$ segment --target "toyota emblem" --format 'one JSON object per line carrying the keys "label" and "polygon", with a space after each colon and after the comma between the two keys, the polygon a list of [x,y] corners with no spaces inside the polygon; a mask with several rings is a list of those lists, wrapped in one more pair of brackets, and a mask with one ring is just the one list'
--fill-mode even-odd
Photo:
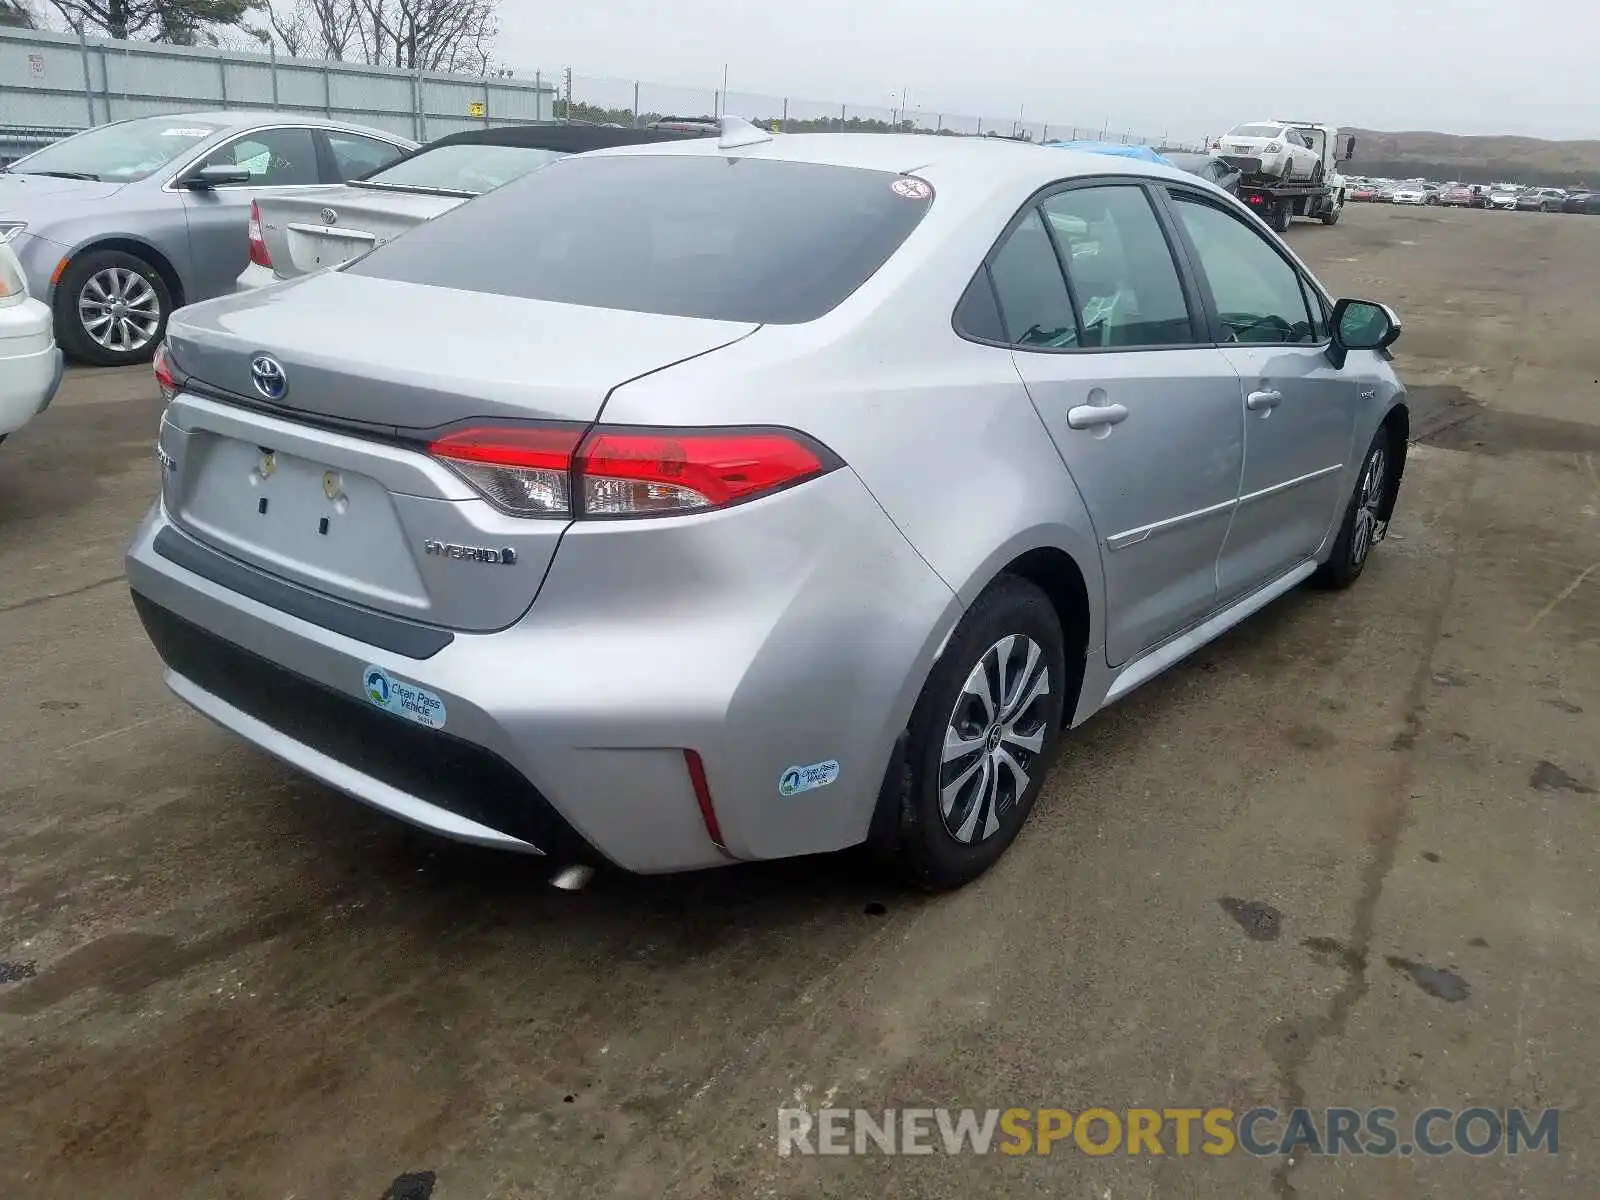
{"label": "toyota emblem", "polygon": [[282,399],[286,393],[288,385],[286,375],[278,361],[269,355],[262,354],[254,357],[250,364],[250,376],[255,389],[266,399],[276,401]]}

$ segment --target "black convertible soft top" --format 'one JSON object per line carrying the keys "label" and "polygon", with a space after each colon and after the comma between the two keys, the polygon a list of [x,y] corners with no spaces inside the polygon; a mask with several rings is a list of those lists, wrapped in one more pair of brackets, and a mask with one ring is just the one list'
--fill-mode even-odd
{"label": "black convertible soft top", "polygon": [[426,144],[412,154],[424,153],[436,147],[457,144],[484,144],[542,148],[565,153],[578,153],[616,146],[679,140],[687,136],[712,136],[708,133],[689,134],[673,130],[634,129],[595,125],[555,123],[543,123],[473,129],[447,135]]}

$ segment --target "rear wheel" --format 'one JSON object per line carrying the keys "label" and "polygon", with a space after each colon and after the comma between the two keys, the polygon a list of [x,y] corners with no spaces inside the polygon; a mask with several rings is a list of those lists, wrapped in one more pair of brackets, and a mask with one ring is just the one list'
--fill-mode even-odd
{"label": "rear wheel", "polygon": [[149,360],[161,340],[173,305],[170,293],[158,270],[142,258],[117,250],[93,250],[71,260],[57,284],[54,299],[55,332],[64,349],[75,358],[94,365],[122,365]]}
{"label": "rear wheel", "polygon": [[1286,233],[1291,227],[1294,214],[1294,201],[1290,199],[1284,199],[1275,207],[1273,215],[1272,228],[1279,233]]}
{"label": "rear wheel", "polygon": [[1338,221],[1342,211],[1342,205],[1337,203],[1331,203],[1330,207],[1322,213],[1321,218],[1324,225],[1329,226],[1335,225]]}
{"label": "rear wheel", "polygon": [[978,877],[998,860],[1018,834],[1032,808],[1061,729],[1066,681],[1063,634],[1052,603],[1036,585],[1009,575],[994,582],[965,614],[925,685],[913,713],[903,759],[891,769],[880,804],[882,836],[878,848],[897,872],[918,886],[934,890],[954,889]]}

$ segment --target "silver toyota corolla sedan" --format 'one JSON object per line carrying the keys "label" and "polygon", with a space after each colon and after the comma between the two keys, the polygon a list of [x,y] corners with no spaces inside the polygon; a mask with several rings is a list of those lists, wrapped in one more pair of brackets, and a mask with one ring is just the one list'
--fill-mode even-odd
{"label": "silver toyota corolla sedan", "polygon": [[177,695],[221,725],[350,796],[448,837],[547,855],[555,866],[601,859],[644,873],[872,845],[925,887],[959,886],[996,861],[1028,818],[1053,748],[1068,730],[1306,579],[1344,586],[1359,576],[1394,507],[1407,443],[1408,413],[1387,352],[1400,324],[1381,304],[1332,300],[1284,243],[1222,191],[1174,168],[998,141],[885,135],[770,135],[730,120],[720,140],[634,147],[563,159],[434,219],[340,269],[184,309],[174,317],[156,372],[170,400],[159,429],[162,495],[133,538],[126,567],[135,603]]}
{"label": "silver toyota corolla sedan", "polygon": [[71,356],[99,366],[148,360],[161,339],[168,316],[178,306],[231,292],[249,256],[248,228],[252,199],[273,196],[319,194],[394,160],[415,147],[413,141],[379,130],[301,115],[228,111],[172,114],[132,119],[95,127],[32,153],[0,172],[0,241],[9,241],[26,268],[30,293],[53,307],[57,340]]}

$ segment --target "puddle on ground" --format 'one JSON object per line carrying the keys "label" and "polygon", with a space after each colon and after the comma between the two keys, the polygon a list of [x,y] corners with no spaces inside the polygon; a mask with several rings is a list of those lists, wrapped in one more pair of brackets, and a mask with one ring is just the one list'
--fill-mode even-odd
{"label": "puddle on ground", "polygon": [[1218,901],[1224,911],[1237,922],[1250,940],[1273,941],[1279,937],[1281,929],[1281,912],[1265,902],[1243,900],[1232,897],[1223,897]]}
{"label": "puddle on ground", "polygon": [[1563,452],[1600,452],[1600,425],[1495,410],[1487,407],[1463,389],[1452,385],[1414,385],[1407,388],[1414,442],[1430,446],[1498,456],[1520,450]]}
{"label": "puddle on ground", "polygon": [[1418,986],[1429,995],[1451,1003],[1465,1001],[1470,994],[1470,986],[1455,970],[1430,966],[1396,956],[1388,956],[1385,961],[1393,968],[1407,973]]}

